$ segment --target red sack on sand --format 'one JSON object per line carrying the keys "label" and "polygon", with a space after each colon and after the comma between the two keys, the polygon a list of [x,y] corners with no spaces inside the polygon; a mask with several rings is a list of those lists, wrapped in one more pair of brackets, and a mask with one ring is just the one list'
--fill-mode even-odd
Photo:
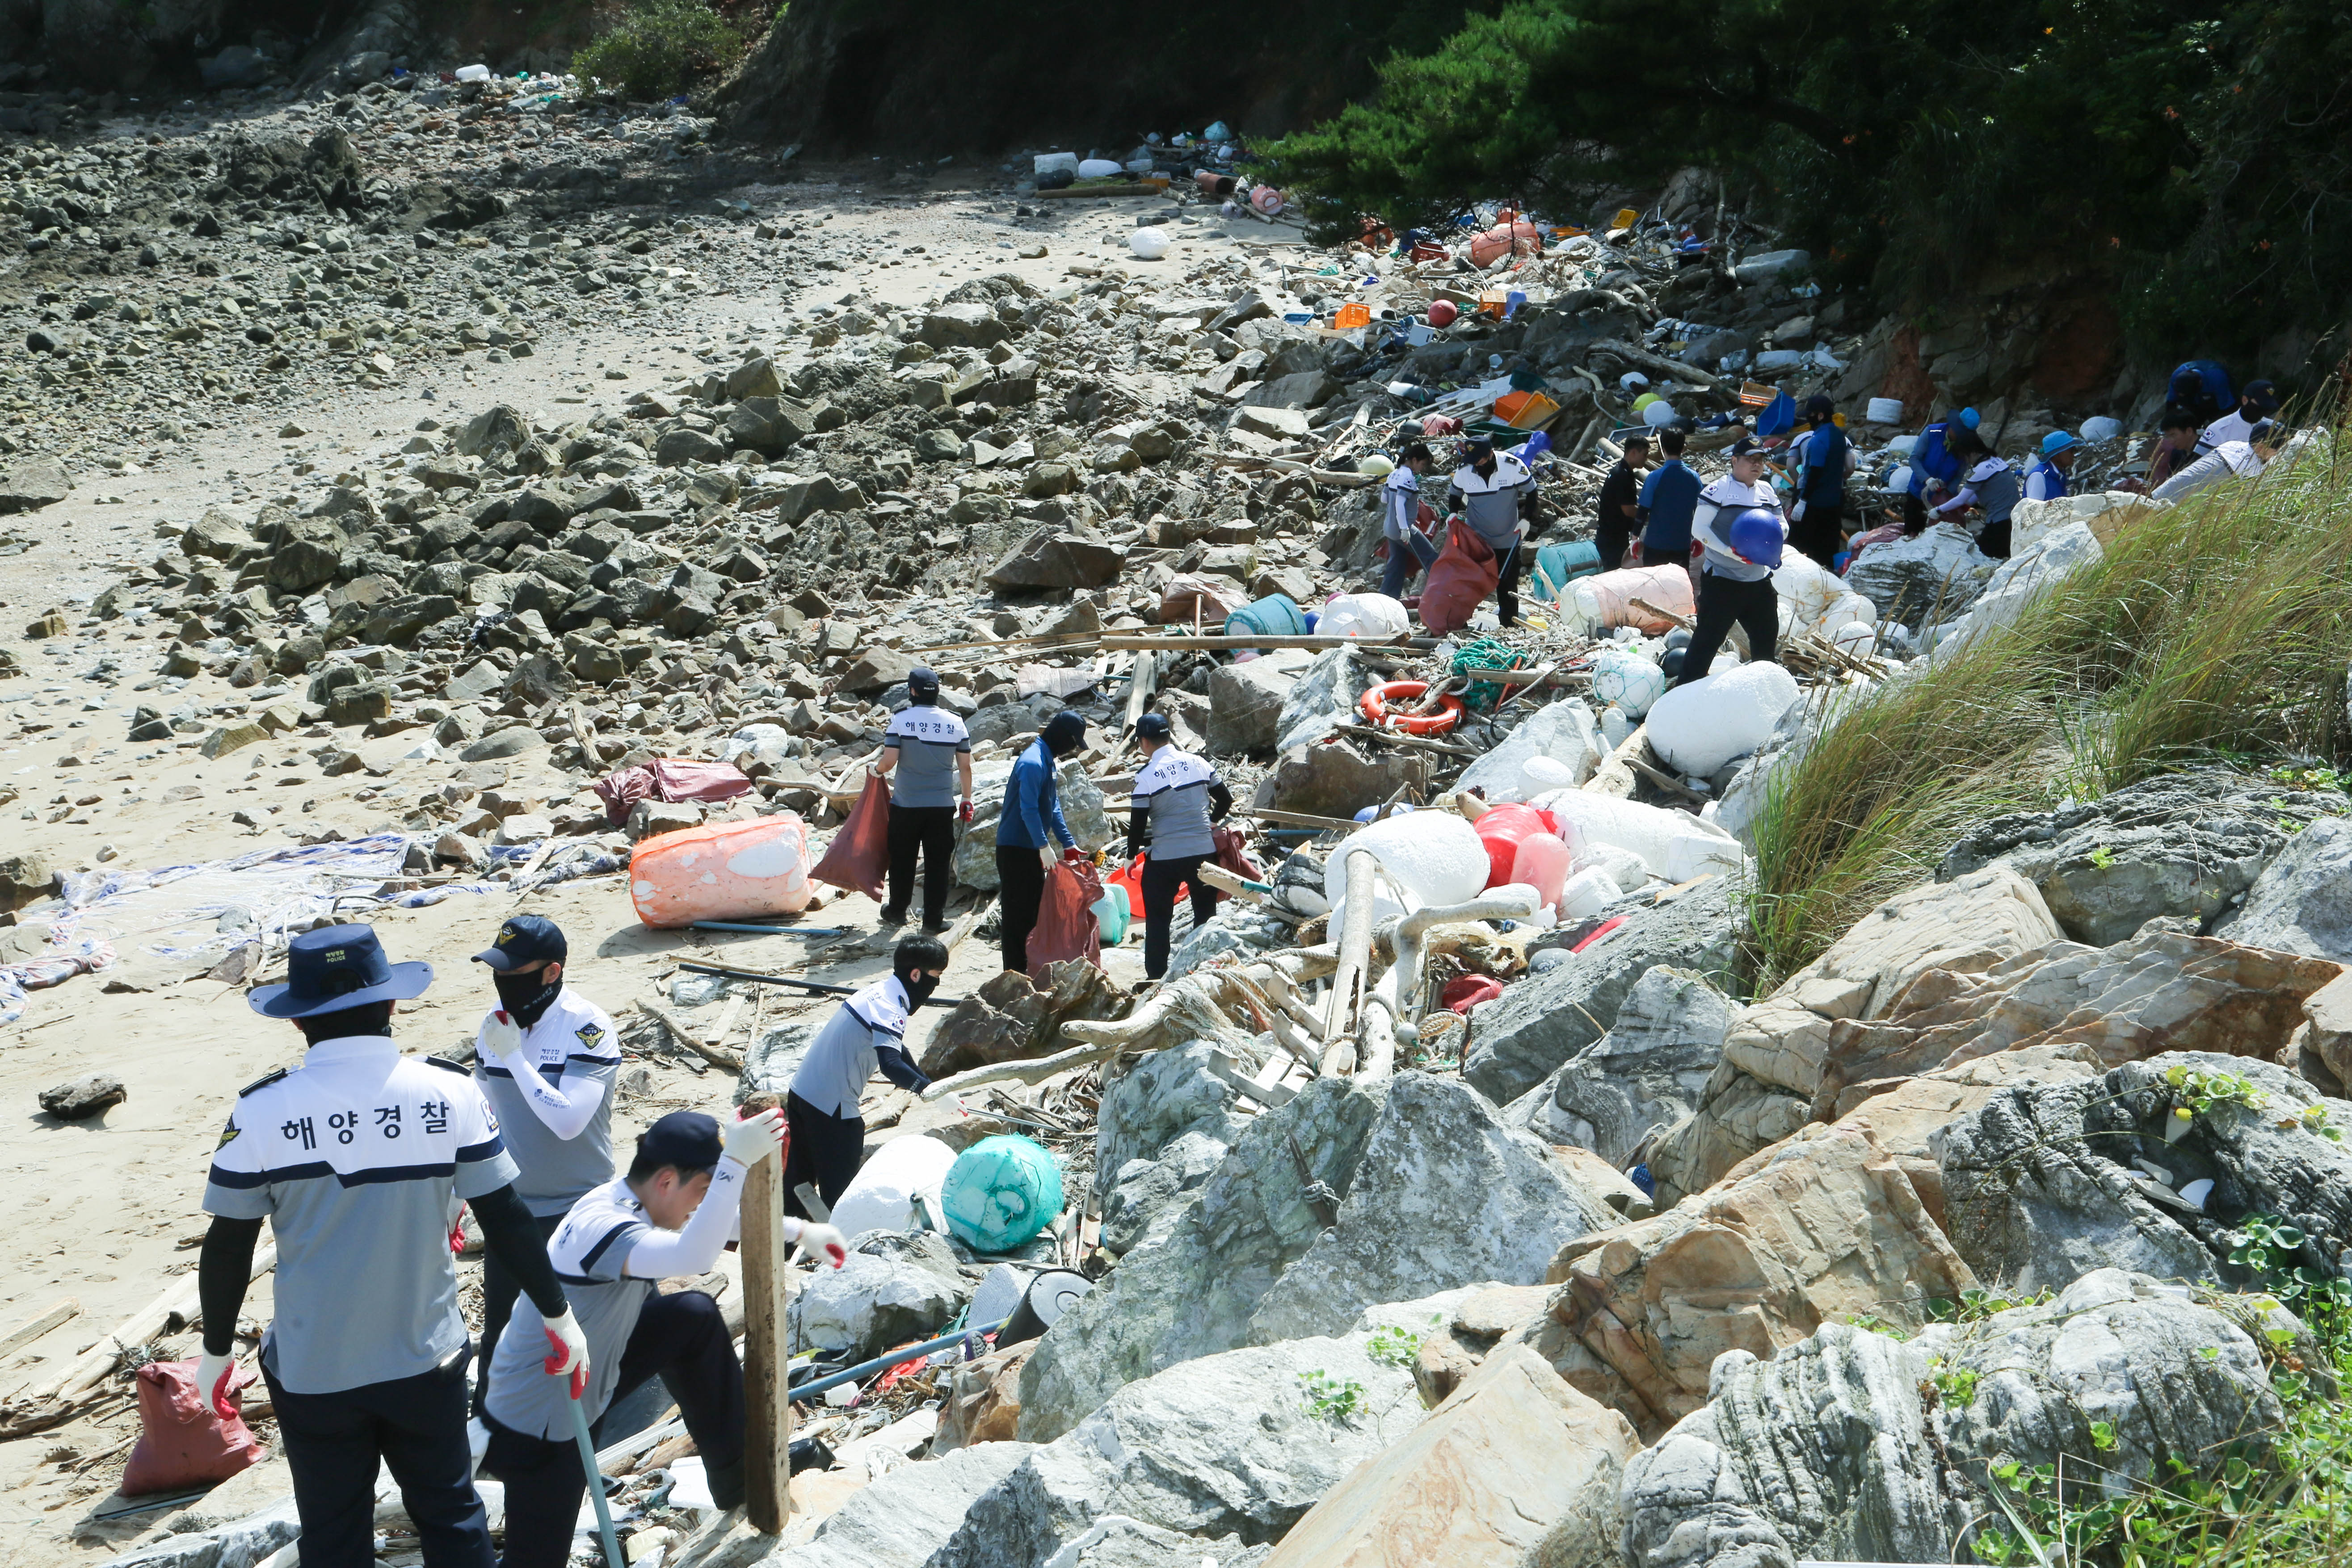
{"label": "red sack on sand", "polygon": [[887,830],[890,798],[888,785],[881,777],[870,774],[858,801],[810,875],[811,879],[866,894],[878,901],[886,899],[888,865]]}
{"label": "red sack on sand", "polygon": [[1048,873],[1038,918],[1026,943],[1030,977],[1042,987],[1049,985],[1045,971],[1055,963],[1077,957],[1100,967],[1100,927],[1092,906],[1105,895],[1101,881],[1091,862],[1058,860]]}
{"label": "red sack on sand", "polygon": [[[119,1489],[126,1496],[193,1489],[223,1482],[265,1458],[267,1451],[238,1415],[224,1420],[210,1409],[196,1385],[197,1360],[154,1363],[141,1367],[135,1374],[142,1433],[130,1456]],[[228,1396],[233,1406],[242,1404],[239,1391],[255,1380],[256,1373],[240,1365],[230,1373]]]}
{"label": "red sack on sand", "polygon": [[1216,863],[1223,868],[1246,880],[1263,882],[1265,875],[1247,853],[1243,835],[1235,829],[1221,825],[1213,826],[1212,834],[1216,852]]}
{"label": "red sack on sand", "polygon": [[1496,588],[1499,576],[1499,564],[1494,551],[1460,518],[1450,521],[1446,543],[1428,570],[1421,593],[1420,612],[1425,629],[1440,637],[1467,626],[1475,611]]}

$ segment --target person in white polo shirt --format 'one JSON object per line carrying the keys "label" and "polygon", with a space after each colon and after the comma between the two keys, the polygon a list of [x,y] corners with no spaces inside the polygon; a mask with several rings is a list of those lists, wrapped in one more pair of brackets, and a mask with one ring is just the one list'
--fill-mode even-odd
{"label": "person in white polo shirt", "polygon": [[467,1436],[468,1339],[459,1310],[448,1227],[460,1201],[472,1203],[490,1254],[513,1274],[541,1316],[549,1367],[566,1373],[587,1367],[587,1344],[520,1196],[497,1120],[465,1068],[434,1058],[403,1057],[390,1035],[394,1008],[432,984],[428,963],[390,963],[371,927],[344,924],[302,934],[289,943],[287,983],[256,988],[249,1003],[261,1016],[294,1022],[309,1044],[300,1066],[272,1073],[241,1091],[214,1153],[203,1206],[213,1216],[197,1266],[204,1329],[198,1385],[223,1414],[234,1339],[263,1219],[277,1239],[273,1316],[260,1354],[295,1491],[302,1568],[357,1568],[373,1563],[376,1479],[388,1468],[420,1536],[425,1568],[493,1568],[491,1542]]}

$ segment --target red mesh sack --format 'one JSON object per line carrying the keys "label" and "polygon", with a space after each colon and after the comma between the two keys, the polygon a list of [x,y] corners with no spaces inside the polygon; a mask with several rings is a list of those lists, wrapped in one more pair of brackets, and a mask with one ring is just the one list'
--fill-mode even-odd
{"label": "red mesh sack", "polygon": [[881,777],[870,773],[858,801],[810,876],[812,879],[862,892],[878,901],[886,899],[888,865],[888,813],[890,799],[888,786]]}
{"label": "red mesh sack", "polygon": [[[210,1408],[197,1387],[197,1360],[145,1364],[136,1372],[137,1398],[142,1431],[129,1458],[119,1489],[126,1496],[193,1489],[223,1482],[261,1460],[267,1453],[238,1415],[224,1419]],[[228,1398],[233,1407],[241,1405],[241,1390],[255,1380],[253,1369],[240,1365],[230,1373]]]}
{"label": "red mesh sack", "polygon": [[1105,895],[1101,880],[1089,861],[1058,860],[1048,873],[1036,923],[1027,941],[1029,976],[1043,988],[1050,985],[1046,972],[1053,963],[1076,958],[1100,967],[1100,926],[1092,906]]}
{"label": "red mesh sack", "polygon": [[1495,589],[1499,578],[1499,563],[1494,551],[1458,517],[1449,522],[1446,544],[1428,569],[1420,597],[1420,612],[1425,629],[1440,637],[1467,626],[1479,605]]}

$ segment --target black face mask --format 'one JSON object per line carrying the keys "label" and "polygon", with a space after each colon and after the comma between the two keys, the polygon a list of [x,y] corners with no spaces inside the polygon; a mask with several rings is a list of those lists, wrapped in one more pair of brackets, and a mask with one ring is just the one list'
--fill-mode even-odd
{"label": "black face mask", "polygon": [[940,975],[930,974],[919,981],[902,977],[901,983],[909,999],[909,1011],[919,1009],[937,990],[940,983]]}
{"label": "black face mask", "polygon": [[494,985],[502,1008],[520,1027],[528,1028],[535,1025],[552,1005],[562,988],[561,981],[547,982],[544,970],[525,973],[498,973],[494,975]]}

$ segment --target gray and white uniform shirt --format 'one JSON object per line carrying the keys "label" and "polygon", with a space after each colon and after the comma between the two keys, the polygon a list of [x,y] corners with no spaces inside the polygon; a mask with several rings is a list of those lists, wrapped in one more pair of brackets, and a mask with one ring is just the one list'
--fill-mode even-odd
{"label": "gray and white uniform shirt", "polygon": [[1129,794],[1132,805],[1149,807],[1150,825],[1150,858],[1160,860],[1216,854],[1211,817],[1211,787],[1219,782],[1217,772],[1208,762],[1163,743],[1136,776]]}
{"label": "gray and white uniform shirt", "polygon": [[1743,560],[1731,547],[1728,529],[1733,519],[1750,508],[1764,508],[1780,518],[1784,539],[1788,528],[1778,494],[1769,480],[1754,485],[1745,485],[1726,475],[1703,487],[1694,513],[1692,537],[1704,546],[1703,571],[1734,581],[1755,582],[1769,578],[1772,569]]}
{"label": "gray and white uniform shirt", "polygon": [[509,1185],[518,1174],[492,1111],[464,1068],[433,1058],[404,1058],[389,1037],[369,1035],[310,1045],[301,1067],[265,1078],[241,1093],[214,1154],[203,1203],[205,1213],[228,1219],[269,1219],[278,1248],[274,1318],[261,1347],[265,1364],[282,1387],[299,1394],[325,1394],[429,1373],[467,1343],[448,1236],[457,1204]]}
{"label": "gray and white uniform shirt", "polygon": [[893,715],[885,731],[882,748],[898,752],[892,787],[892,804],[908,807],[950,807],[958,802],[956,756],[971,753],[971,744],[964,721],[953,712],[935,705],[910,705]]}
{"label": "gray and white uniform shirt", "polygon": [[615,1082],[623,1061],[618,1037],[609,1016],[567,984],[538,1022],[524,1031],[520,1053],[535,1066],[544,1089],[553,1090],[532,1098],[530,1086],[517,1082],[506,1061],[490,1056],[478,1039],[475,1078],[503,1128],[507,1148],[520,1173],[514,1185],[534,1217],[562,1215],[581,1196],[614,1174],[611,1123]]}
{"label": "gray and white uniform shirt", "polygon": [[792,1080],[790,1091],[815,1110],[840,1119],[856,1119],[865,1087],[881,1062],[880,1050],[887,1047],[903,1055],[909,1001],[902,982],[894,974],[858,991],[835,1011],[812,1041]]}

